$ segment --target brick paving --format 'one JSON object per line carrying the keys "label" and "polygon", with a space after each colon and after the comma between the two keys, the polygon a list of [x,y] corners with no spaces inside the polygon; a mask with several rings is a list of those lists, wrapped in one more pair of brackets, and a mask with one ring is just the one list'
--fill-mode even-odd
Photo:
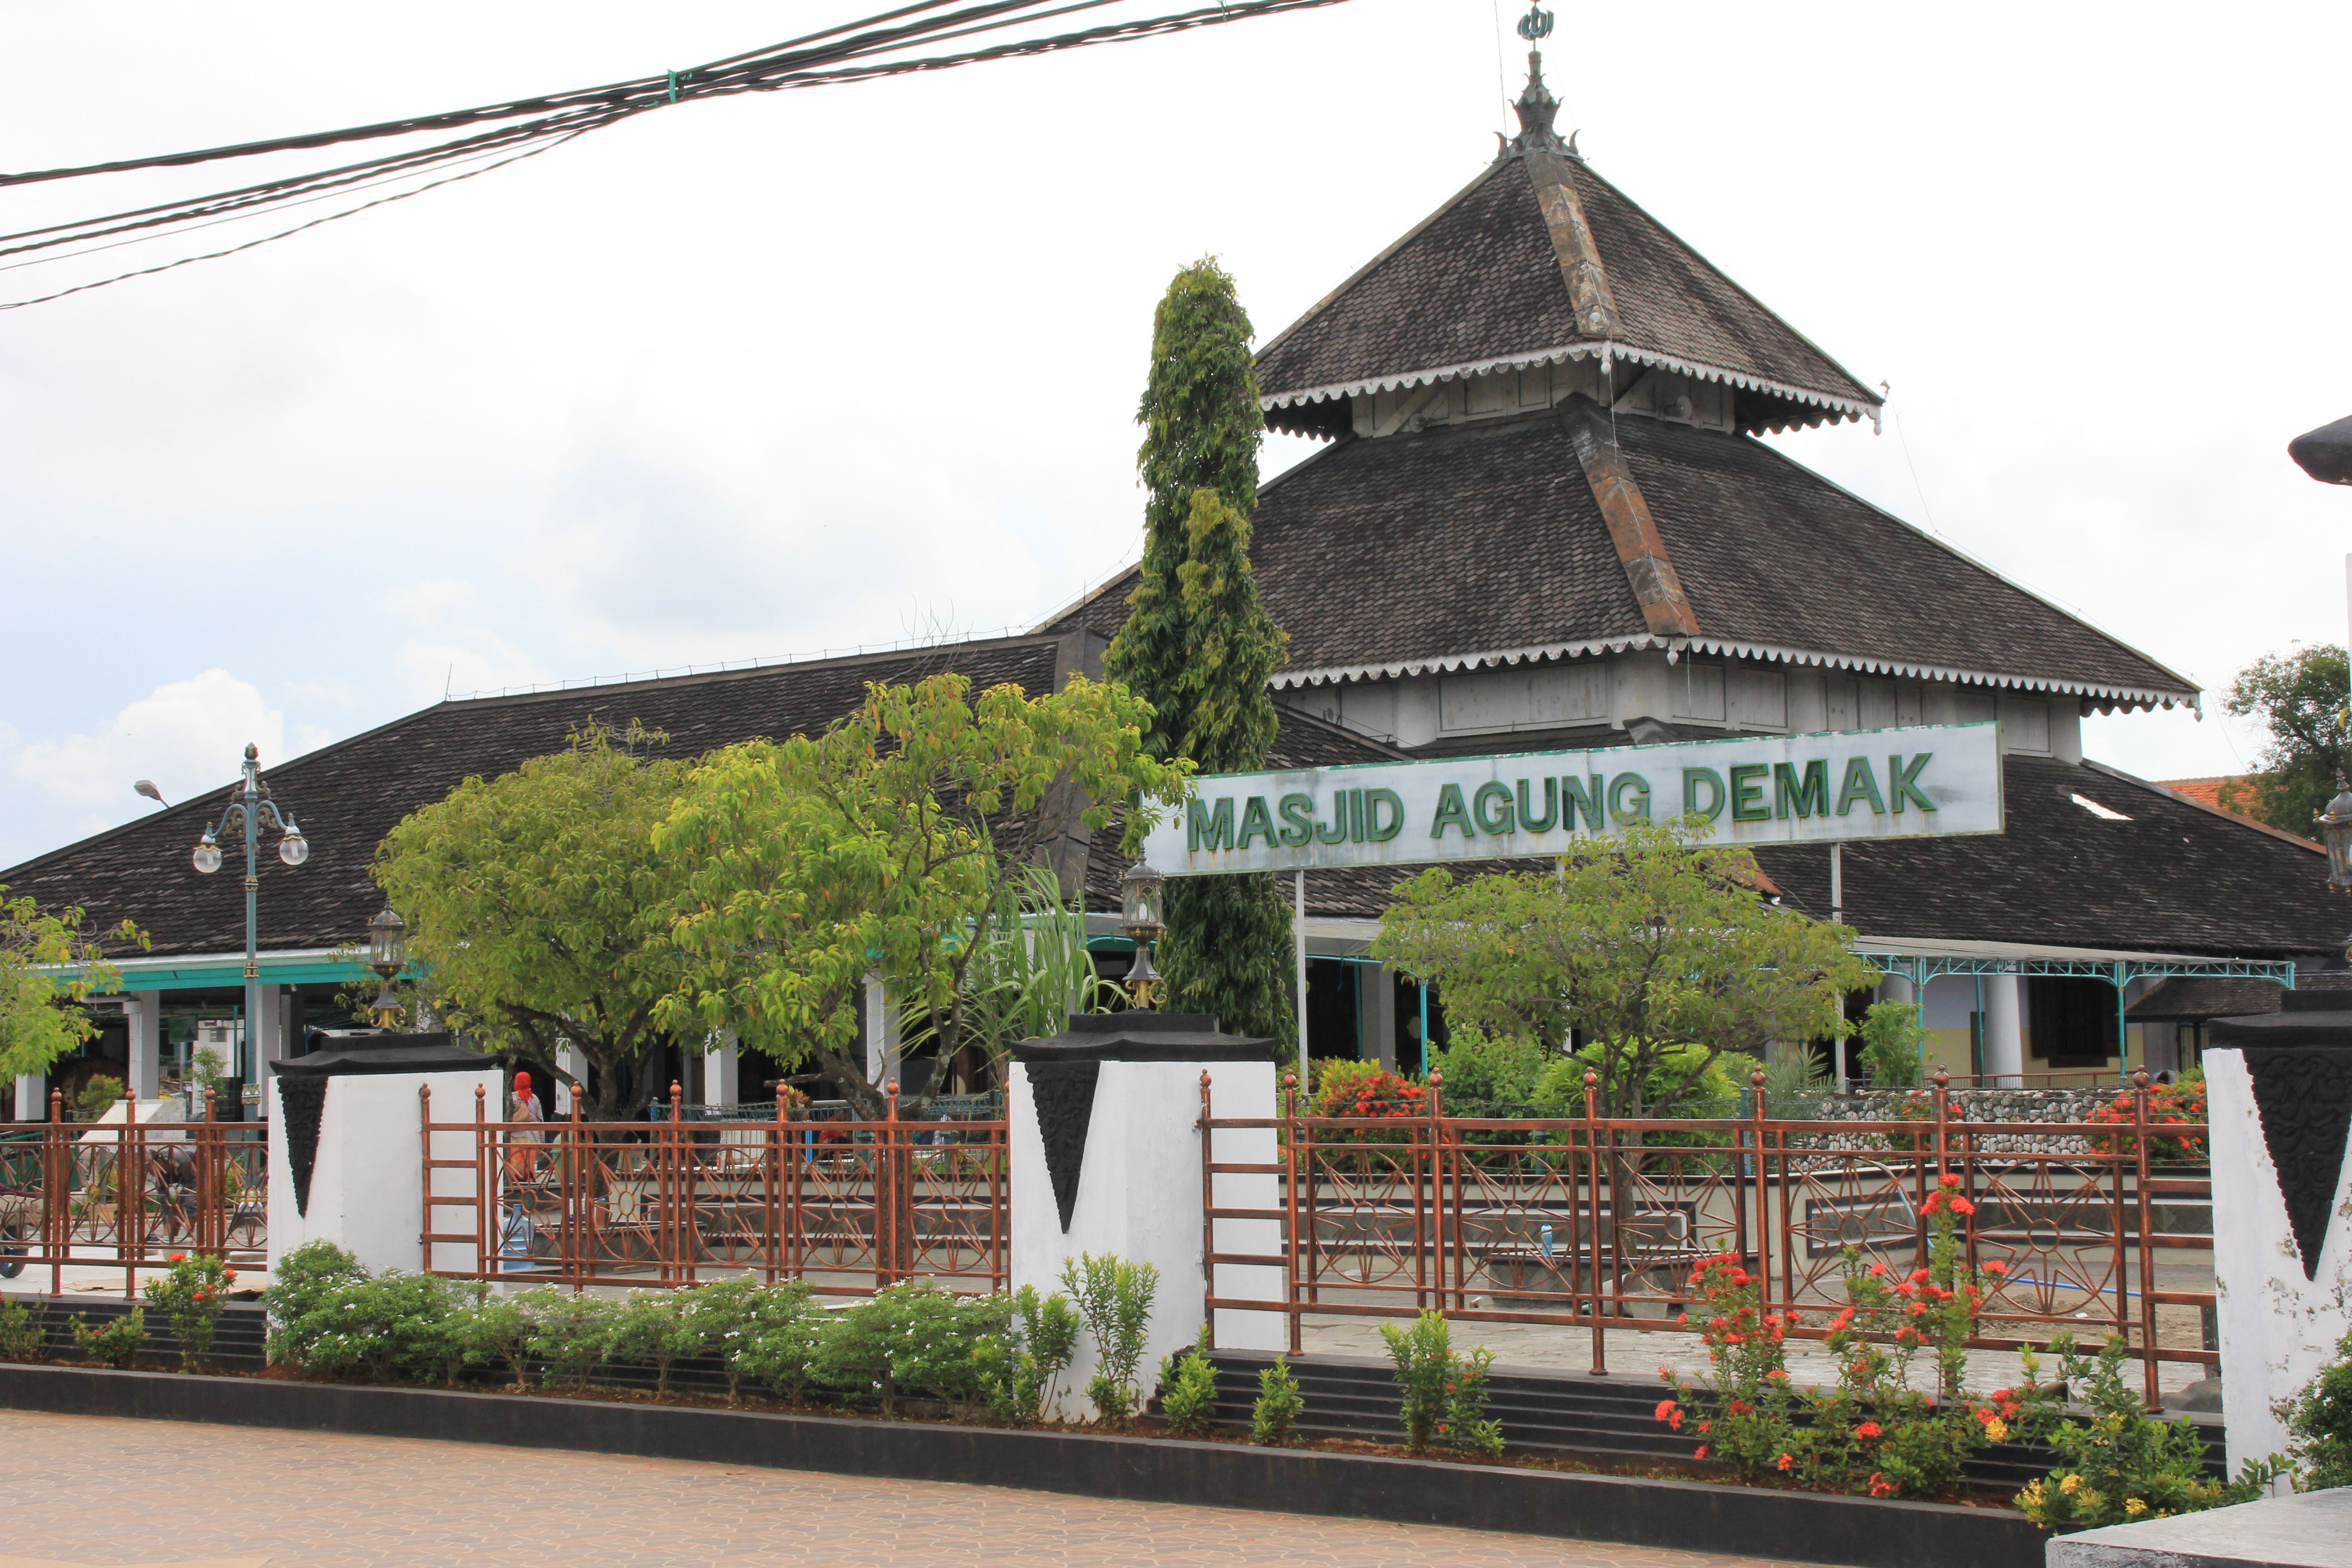
{"label": "brick paving", "polygon": [[880,1479],[459,1444],[0,1411],[0,1447],[16,1457],[0,1507],[0,1568],[376,1568],[380,1565],[464,1564],[467,1568],[698,1568],[703,1565],[820,1562],[830,1567],[1189,1568],[1245,1563],[1254,1568],[1777,1568],[1766,1559],[1595,1544],[1526,1536],[1160,1504],[1111,1501],[954,1484]]}

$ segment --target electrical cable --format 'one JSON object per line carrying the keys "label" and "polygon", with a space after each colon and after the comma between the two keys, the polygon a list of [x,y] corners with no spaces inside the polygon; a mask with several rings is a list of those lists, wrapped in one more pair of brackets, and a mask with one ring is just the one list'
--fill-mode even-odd
{"label": "electrical cable", "polygon": [[694,68],[593,88],[342,129],[141,158],[0,175],[0,188],[236,160],[438,131],[466,130],[449,141],[201,195],[0,235],[0,258],[55,252],[0,268],[4,271],[192,231],[265,211],[351,195],[410,177],[494,161],[224,249],[132,270],[28,299],[0,302],[0,310],[19,309],[194,262],[228,256],[534,156],[625,119],[690,100],[835,85],[1163,37],[1205,26],[1330,5],[1342,0],[1222,0],[1187,11],[1110,22],[1074,31],[1002,41],[960,52],[907,57],[908,51],[1124,4],[1133,0],[986,0],[949,10],[950,0],[919,0],[913,4]]}

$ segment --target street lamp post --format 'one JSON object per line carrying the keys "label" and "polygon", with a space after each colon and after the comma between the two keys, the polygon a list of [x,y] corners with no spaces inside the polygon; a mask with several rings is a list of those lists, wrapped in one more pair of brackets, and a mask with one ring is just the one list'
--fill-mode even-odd
{"label": "street lamp post", "polygon": [[310,844],[292,817],[280,813],[259,773],[257,745],[249,743],[245,749],[241,770],[243,780],[216,826],[205,828],[192,856],[194,869],[206,876],[219,871],[225,858],[218,840],[235,826],[242,828],[245,852],[246,958],[244,969],[246,1037],[257,1079],[260,1020],[257,956],[258,850],[260,830],[264,817],[283,834],[277,852],[287,866],[299,868],[309,858]]}

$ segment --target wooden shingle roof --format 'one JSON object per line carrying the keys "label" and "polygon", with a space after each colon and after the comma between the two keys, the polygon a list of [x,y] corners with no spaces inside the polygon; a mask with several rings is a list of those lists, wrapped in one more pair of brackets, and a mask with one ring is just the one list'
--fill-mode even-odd
{"label": "wooden shingle roof", "polygon": [[[1510,150],[1454,197],[1261,349],[1255,373],[1271,423],[1323,432],[1330,424],[1306,412],[1308,405],[1454,376],[1597,357],[1662,367],[1735,387],[1740,428],[1760,430],[1874,415],[1883,399],[1577,157]],[[1576,195],[1614,309],[1613,323],[1580,318],[1539,193],[1557,181]]]}

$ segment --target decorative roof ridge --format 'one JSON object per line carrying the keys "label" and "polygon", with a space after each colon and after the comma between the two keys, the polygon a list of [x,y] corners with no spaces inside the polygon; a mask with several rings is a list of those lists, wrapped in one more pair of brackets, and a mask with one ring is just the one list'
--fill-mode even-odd
{"label": "decorative roof ridge", "polygon": [[2201,712],[2200,694],[1937,665],[1920,661],[1801,649],[1732,638],[1662,637],[1645,633],[1628,634],[1503,649],[1438,655],[1370,664],[1276,672],[1269,680],[1276,689],[1456,671],[1646,649],[1754,658],[1770,662],[2018,690],[2076,696],[2151,708],[2186,706]]}
{"label": "decorative roof ridge", "polygon": [[1622,359],[1692,376],[1699,381],[1721,383],[1830,410],[1844,418],[1869,419],[1876,429],[1885,400],[1847,398],[1681,357],[1618,339],[1576,342],[1458,363],[1409,370],[1361,380],[1270,394],[1261,392],[1260,405],[1266,409],[1350,397],[1509,369],[1521,369],[1591,357]]}
{"label": "decorative roof ridge", "polygon": [[2242,827],[2250,828],[2311,852],[2325,855],[2325,847],[2310,840],[2249,817],[2217,807],[2157,782],[2139,777],[2115,766],[2084,757],[2080,765],[2125,783],[2183,804]]}
{"label": "decorative roof ridge", "polygon": [[2087,615],[2061,605],[1986,563],[1955,542],[1912,523],[1825,475],[1820,474],[1769,444],[1748,437],[1752,445],[1811,479],[1839,491],[1859,505],[1907,530],[2002,584],[2038,602],[2054,613],[2080,624],[2152,667],[2181,682],[2179,703],[2202,716],[2201,686],[2093,621]]}
{"label": "decorative roof ridge", "polygon": [[1580,154],[1576,161],[1580,169],[1643,216],[1779,325],[1816,353],[1863,395],[1874,408],[1883,405],[1885,398],[1872,395],[1869,386],[1812,339],[1738,280],[1731,273],[1720,267],[1624,191],[1592,167]]}

